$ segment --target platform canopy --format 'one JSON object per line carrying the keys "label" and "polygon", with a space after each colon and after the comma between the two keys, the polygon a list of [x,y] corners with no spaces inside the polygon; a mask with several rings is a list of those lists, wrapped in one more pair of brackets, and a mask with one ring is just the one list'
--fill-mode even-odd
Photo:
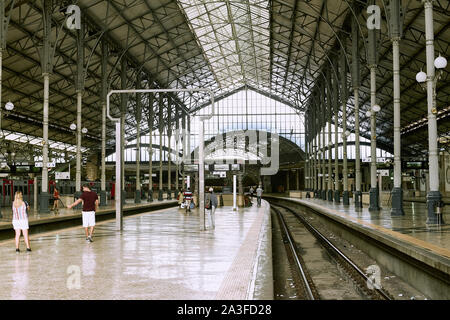
{"label": "platform canopy", "polygon": [[[324,68],[329,61],[343,50],[351,63],[351,19],[356,13],[362,37],[366,37],[367,1],[337,0],[226,0],[96,0],[62,1],[52,0],[52,37],[54,65],[50,81],[50,106],[49,139],[58,143],[76,145],[76,137],[68,127],[76,121],[76,107],[77,33],[64,26],[67,6],[76,3],[81,9],[85,49],[84,54],[85,79],[83,97],[83,124],[88,130],[82,141],[83,146],[96,152],[100,149],[102,104],[101,91],[101,73],[102,43],[106,42],[107,50],[108,80],[110,88],[119,89],[121,85],[120,72],[122,58],[127,60],[127,88],[136,87],[137,73],[142,75],[141,87],[166,88],[211,87],[217,100],[243,89],[251,89],[303,111]],[[2,129],[26,135],[31,138],[42,137],[43,87],[41,52],[43,41],[43,0],[6,0],[5,16],[10,17],[3,57],[2,103],[11,100],[16,107],[11,111],[3,112]],[[424,157],[427,151],[426,93],[415,80],[416,73],[425,67],[424,7],[421,1],[402,0],[404,31],[400,46],[401,82],[401,118],[403,155]],[[382,10],[377,77],[377,95],[381,110],[377,117],[377,145],[388,151],[393,152],[393,120],[392,47],[388,32],[385,7],[386,1],[376,1]],[[450,59],[450,0],[435,0],[434,7],[435,50]],[[448,66],[437,86],[438,130],[440,135],[448,135],[450,131],[450,77]],[[370,139],[370,119],[365,116],[370,100],[370,82],[365,53],[365,43],[361,42],[360,50],[361,72],[361,135]],[[197,93],[190,95],[181,93],[171,96],[172,103],[191,115],[208,104],[208,95]],[[130,96],[126,121],[127,138],[133,139],[136,131],[135,97]],[[107,142],[110,147],[113,143],[113,123],[107,122]],[[145,109],[141,126],[144,131],[148,127]],[[348,128],[353,129],[354,117],[351,113],[348,118]],[[353,100],[351,96],[347,103],[352,114]],[[118,112],[119,100],[115,99],[113,111]],[[156,98],[153,107],[158,110]]]}

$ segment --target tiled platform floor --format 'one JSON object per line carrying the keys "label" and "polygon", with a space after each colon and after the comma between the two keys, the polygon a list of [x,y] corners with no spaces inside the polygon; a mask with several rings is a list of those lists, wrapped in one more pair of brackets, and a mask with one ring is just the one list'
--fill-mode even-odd
{"label": "tiled platform floor", "polygon": [[[254,259],[247,259],[249,263],[239,264],[238,258],[241,251],[247,249],[249,255],[256,255],[256,247],[248,248],[250,241],[255,245],[254,237],[258,235],[259,226],[264,208],[254,207],[232,212],[231,207],[221,207],[216,210],[216,230],[199,231],[199,219],[198,214],[185,215],[183,210],[176,208],[166,209],[124,218],[124,229],[122,233],[115,231],[115,222],[102,222],[97,225],[93,243],[86,242],[83,230],[79,227],[31,237],[32,253],[15,252],[13,239],[0,243],[0,270],[3,270],[0,283],[0,299],[186,299],[245,298]],[[231,279],[238,284],[233,286],[227,285],[223,279]],[[244,292],[226,292],[233,287]],[[20,247],[24,250],[23,241]]]}
{"label": "tiled platform floor", "polygon": [[[34,208],[31,206],[28,214],[29,222],[41,220],[49,220],[53,218],[72,216],[77,215],[81,216],[81,210],[62,208],[58,210],[58,213],[52,210],[48,213],[41,213],[32,209]],[[1,207],[2,218],[0,220],[0,227],[3,226],[8,225],[12,227],[12,209],[9,207]],[[176,200],[168,200],[148,202],[144,200],[139,204],[135,204],[133,199],[127,199],[124,208],[148,206],[146,205],[155,204],[161,203],[166,201],[170,201],[174,202]],[[106,206],[100,206],[98,212],[100,213],[106,211],[115,210],[115,200],[109,200]]]}

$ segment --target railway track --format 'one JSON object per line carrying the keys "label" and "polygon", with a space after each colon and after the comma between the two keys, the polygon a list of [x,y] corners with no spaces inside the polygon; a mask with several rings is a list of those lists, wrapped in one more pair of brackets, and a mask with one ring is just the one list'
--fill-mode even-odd
{"label": "railway track", "polygon": [[[299,253],[303,250],[298,247],[295,237],[295,231],[293,227],[293,221],[297,221],[300,226],[296,228],[303,228],[307,230],[309,234],[313,236],[315,240],[322,248],[327,253],[354,284],[358,291],[365,299],[382,300],[391,300],[392,298],[386,291],[374,284],[369,287],[368,284],[372,284],[371,280],[367,275],[327,238],[315,228],[300,214],[288,207],[278,204],[271,203],[271,208],[275,213],[281,229],[283,241],[290,261],[292,265],[291,268],[296,275],[295,282],[301,292],[300,296],[308,300],[314,300],[321,299],[320,289],[316,285],[311,275],[315,270],[308,270],[308,267],[303,258]],[[290,223],[286,221],[288,218]]]}

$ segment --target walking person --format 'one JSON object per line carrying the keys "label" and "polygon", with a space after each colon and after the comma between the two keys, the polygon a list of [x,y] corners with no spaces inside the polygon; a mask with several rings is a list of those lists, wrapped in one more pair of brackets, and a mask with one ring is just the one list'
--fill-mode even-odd
{"label": "walking person", "polygon": [[253,199],[254,189],[252,185],[249,190],[250,195],[251,199]]}
{"label": "walking person", "polygon": [[191,212],[190,207],[191,207],[192,195],[193,197],[191,190],[190,192],[190,188],[187,188],[187,190],[185,190],[183,195],[185,200],[186,200],[187,210],[186,212]]}
{"label": "walking person", "polygon": [[77,200],[72,204],[66,207],[70,209],[82,202],[83,203],[82,214],[83,228],[84,226],[86,237],[86,241],[93,242],[92,236],[94,231],[95,223],[95,212],[97,211],[99,203],[98,196],[94,191],[91,191],[90,186],[86,184],[82,186],[83,192],[78,200]]}
{"label": "walking person", "polygon": [[54,200],[53,209],[55,212],[56,215],[58,212],[59,193],[58,189],[55,186],[54,190],[53,195]]}
{"label": "walking person", "polygon": [[20,252],[19,246],[21,233],[23,234],[25,243],[27,247],[27,252],[31,251],[29,238],[28,233],[29,226],[28,222],[27,207],[26,203],[23,200],[23,196],[21,191],[17,191],[15,194],[13,204],[12,206],[13,216],[12,224],[15,231],[15,238],[16,252]]}
{"label": "walking person", "polygon": [[215,211],[218,205],[218,200],[216,195],[214,192],[213,188],[212,187],[209,189],[209,193],[207,196],[207,200],[208,208],[206,208],[210,210],[210,224],[213,230],[214,228],[215,230]]}
{"label": "walking person", "polygon": [[259,208],[261,205],[261,199],[263,191],[263,188],[262,190],[261,186],[260,184],[256,190],[257,200],[257,204]]}

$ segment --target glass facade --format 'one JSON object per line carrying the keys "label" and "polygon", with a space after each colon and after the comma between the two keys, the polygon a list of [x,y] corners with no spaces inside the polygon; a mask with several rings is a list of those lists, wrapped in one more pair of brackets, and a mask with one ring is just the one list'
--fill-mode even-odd
{"label": "glass facade", "polygon": [[[204,137],[206,141],[214,137],[218,134],[239,130],[260,130],[278,134],[298,145],[301,149],[305,150],[305,137],[304,114],[282,103],[251,90],[242,90],[215,103],[214,117],[205,121]],[[200,121],[198,116],[211,114],[213,108],[209,105],[191,116],[191,131],[190,148],[192,153],[198,145],[198,135],[200,128]],[[125,154],[125,162],[136,162],[136,139],[127,143]],[[147,145],[149,141],[149,135],[141,136],[141,144],[146,145],[140,149],[141,162],[149,162]],[[175,130],[173,130],[171,139],[172,161],[176,159],[175,149],[176,145]],[[368,158],[370,154],[370,145],[361,145],[361,158]],[[355,145],[348,145],[348,159],[355,159]],[[153,139],[153,145],[159,145],[159,130],[152,131]],[[393,155],[381,149],[377,149],[377,157],[392,157]],[[153,148],[153,161],[160,161],[159,147]],[[168,138],[165,130],[163,137],[163,146],[168,147]],[[115,154],[110,154],[105,161],[110,162],[115,162]],[[343,155],[343,148],[341,144],[338,148],[340,160]],[[356,139],[353,133],[347,138],[348,143]],[[361,144],[365,142],[370,144],[370,140],[360,137]],[[339,127],[338,142],[342,143],[341,130]],[[163,150],[163,161],[167,161],[167,151]],[[335,140],[334,127],[332,124],[332,144]],[[181,133],[179,147],[182,153]],[[332,157],[334,160],[334,148],[332,148]],[[326,135],[326,146],[328,141],[328,135]],[[181,131],[181,119],[180,121],[180,133]],[[325,156],[328,158],[328,151]]]}

